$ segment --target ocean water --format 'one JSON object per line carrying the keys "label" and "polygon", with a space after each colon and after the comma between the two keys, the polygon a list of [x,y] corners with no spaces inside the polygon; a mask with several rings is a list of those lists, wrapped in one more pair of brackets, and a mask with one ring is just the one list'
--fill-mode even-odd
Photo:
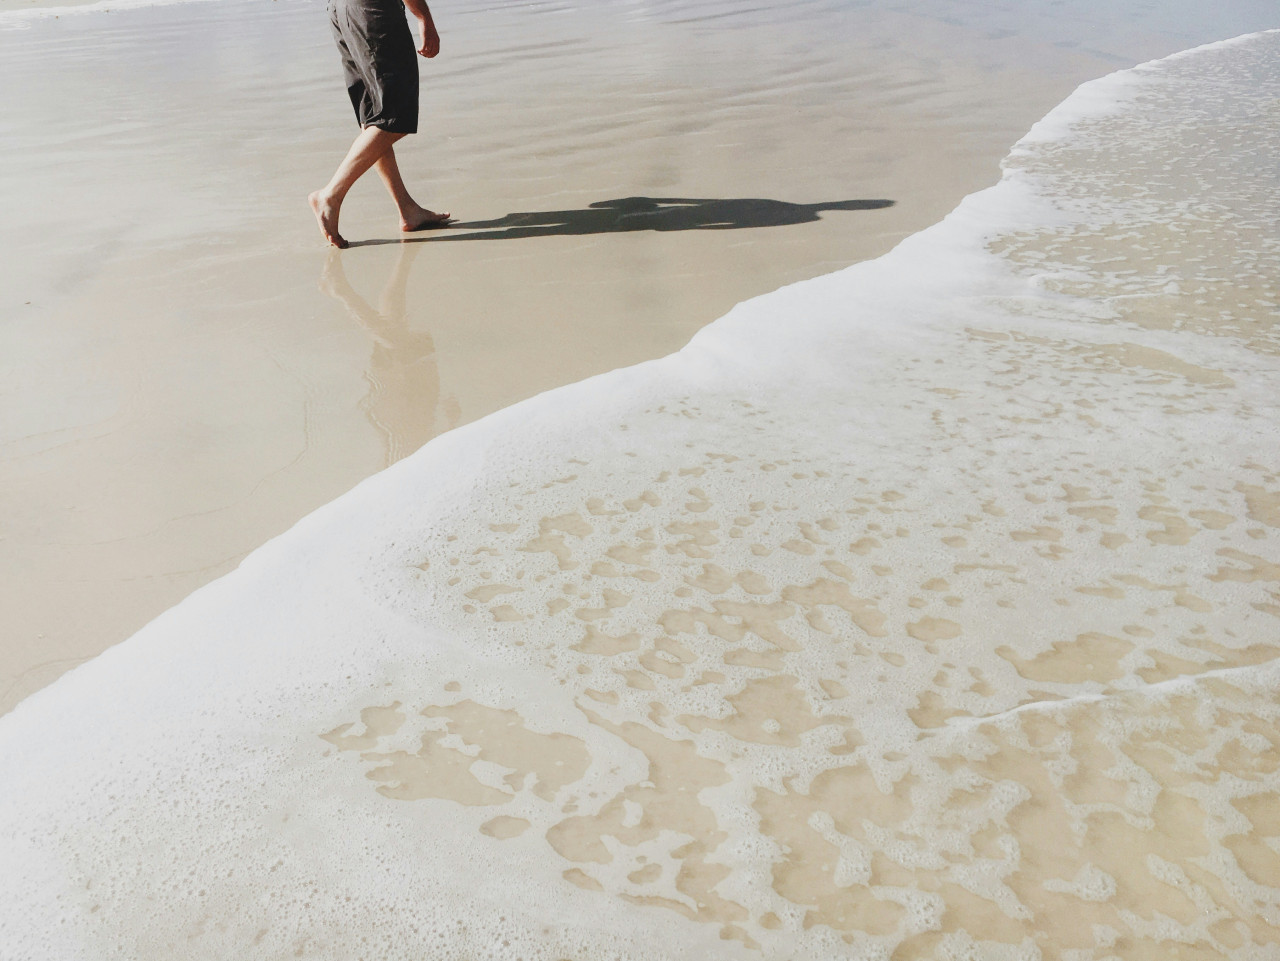
{"label": "ocean water", "polygon": [[139,633],[26,701],[0,723],[0,957],[26,958],[909,959],[1275,958],[1280,932],[1280,439],[1276,277],[1280,275],[1280,30],[1208,46],[1086,84],[1010,151],[1002,181],[884,257],[741,304],[675,355],[550,392],[445,435],[311,516]]}

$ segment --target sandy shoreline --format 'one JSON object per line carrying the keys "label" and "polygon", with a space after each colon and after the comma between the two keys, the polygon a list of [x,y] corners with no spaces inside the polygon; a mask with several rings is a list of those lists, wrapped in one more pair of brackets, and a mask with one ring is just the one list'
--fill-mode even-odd
{"label": "sandy shoreline", "polygon": [[[0,573],[11,587],[0,645],[0,711],[136,629],[308,512],[437,434],[549,388],[678,350],[693,332],[741,300],[878,254],[943,216],[963,195],[994,181],[1006,147],[1081,80],[1188,44],[1157,32],[1121,35],[1108,51],[1072,39],[1057,47],[1042,23],[1004,38],[991,24],[949,25],[919,15],[808,4],[783,17],[710,3],[663,7],[641,18],[593,8],[438,10],[445,53],[424,72],[424,134],[402,152],[406,173],[423,195],[473,222],[567,210],[581,224],[596,205],[638,197],[728,200],[744,228],[575,232],[450,244],[453,233],[402,248],[373,182],[353,192],[343,227],[350,238],[392,242],[355,249],[334,262],[317,239],[300,198],[326,176],[352,130],[318,3],[169,6],[30,23],[0,34],[0,76],[25,94],[6,108],[0,176],[15,238],[0,264],[5,419],[0,437],[0,505],[8,521],[0,550]],[[754,225],[761,199],[789,205],[871,202],[776,226]],[[28,65],[68,49],[77,56],[33,88]]]}
{"label": "sandy shoreline", "polygon": [[[1280,827],[1280,712],[1277,391],[1275,125],[1280,30],[1127,70],[1079,89],[1010,151],[1001,181],[880,258],[742,303],[673,355],[552,390],[447,433],[315,512],[132,637],[17,707],[0,726],[0,935],[32,958],[427,957],[758,961],[950,958],[1269,960],[1280,930],[1275,844]],[[405,348],[398,292],[423,255],[401,250],[386,300],[375,313],[330,262],[323,289],[385,353]]]}

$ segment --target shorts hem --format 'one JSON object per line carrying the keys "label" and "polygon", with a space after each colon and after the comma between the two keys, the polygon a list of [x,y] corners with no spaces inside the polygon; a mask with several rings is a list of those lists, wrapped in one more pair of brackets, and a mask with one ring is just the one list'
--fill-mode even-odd
{"label": "shorts hem", "polygon": [[417,130],[417,123],[411,123],[392,119],[394,120],[375,120],[363,122],[361,128],[375,127],[386,132],[407,135],[416,134]]}

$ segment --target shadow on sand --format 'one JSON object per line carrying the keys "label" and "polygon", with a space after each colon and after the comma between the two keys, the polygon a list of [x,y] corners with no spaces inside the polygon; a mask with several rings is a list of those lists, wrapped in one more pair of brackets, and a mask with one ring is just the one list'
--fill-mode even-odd
{"label": "shadow on sand", "polygon": [[883,199],[852,200],[811,204],[799,204],[767,199],[705,199],[629,197],[594,203],[583,209],[514,213],[489,221],[455,222],[419,235],[393,239],[374,239],[352,242],[351,247],[407,242],[431,242],[504,239],[646,231],[724,230],[783,226],[816,222],[822,212],[872,210],[893,206],[895,201]]}

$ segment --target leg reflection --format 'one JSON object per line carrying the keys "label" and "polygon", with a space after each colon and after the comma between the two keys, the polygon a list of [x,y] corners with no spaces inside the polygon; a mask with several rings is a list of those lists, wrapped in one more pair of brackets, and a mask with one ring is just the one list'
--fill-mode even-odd
{"label": "leg reflection", "polygon": [[387,465],[407,455],[433,437],[457,425],[460,418],[459,404],[454,396],[442,397],[434,344],[430,334],[409,327],[405,294],[411,269],[418,252],[417,245],[402,245],[395,265],[385,285],[376,310],[355,291],[345,275],[341,254],[336,248],[330,251],[320,278],[320,291],[340,302],[373,340],[372,355],[365,375],[370,387],[362,406],[371,424],[384,438]]}

